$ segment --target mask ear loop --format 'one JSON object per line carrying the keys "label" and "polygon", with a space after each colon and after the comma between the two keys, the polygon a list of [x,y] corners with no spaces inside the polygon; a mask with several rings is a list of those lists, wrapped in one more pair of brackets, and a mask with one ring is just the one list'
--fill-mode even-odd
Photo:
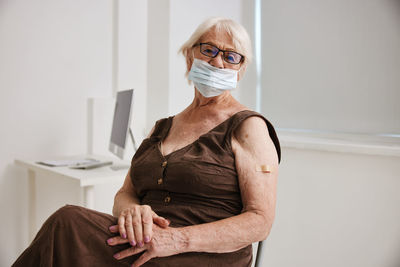
{"label": "mask ear loop", "polygon": [[244,62],[245,61],[241,62],[241,65],[239,69],[238,70],[238,81],[240,81],[242,77],[242,73],[241,73],[243,69],[244,72],[243,65],[244,67]]}
{"label": "mask ear loop", "polygon": [[[189,71],[186,75],[187,79],[189,74],[189,73],[191,70],[193,66],[194,60],[194,50],[192,46],[191,51],[192,53],[191,66]],[[191,79],[190,81],[188,78],[188,84],[191,85],[193,84],[194,85]]]}

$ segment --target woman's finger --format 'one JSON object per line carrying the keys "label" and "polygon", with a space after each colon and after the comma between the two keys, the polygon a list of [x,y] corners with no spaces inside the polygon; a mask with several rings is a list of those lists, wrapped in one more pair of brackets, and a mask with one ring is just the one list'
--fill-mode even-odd
{"label": "woman's finger", "polygon": [[142,222],[142,218],[140,212],[136,212],[132,217],[132,222],[136,243],[139,247],[142,247],[144,243],[143,242],[143,235]]}
{"label": "woman's finger", "polygon": [[151,242],[150,241],[152,237],[152,232],[153,222],[150,210],[148,210],[144,212],[142,216],[143,230],[143,239],[145,243]]}
{"label": "woman's finger", "polygon": [[131,247],[122,251],[118,252],[119,253],[114,254],[114,258],[119,260],[130,256],[133,255],[137,254],[145,250],[147,248],[145,247],[141,247],[134,246],[136,247]]}
{"label": "woman's finger", "polygon": [[152,213],[152,219],[154,223],[163,228],[165,228],[169,226],[170,222],[170,221],[162,217],[157,215],[153,210]]}
{"label": "woman's finger", "polygon": [[114,236],[116,237],[112,237],[107,240],[107,244],[111,246],[113,246],[127,243],[130,242],[126,239],[124,239],[119,236]]}
{"label": "woman's finger", "polygon": [[125,217],[124,215],[120,215],[118,219],[118,225],[120,236],[125,239],[127,238],[125,226]]}
{"label": "woman's finger", "polygon": [[118,233],[119,231],[118,225],[113,225],[109,227],[109,231],[112,233]]}
{"label": "woman's finger", "polygon": [[132,215],[129,213],[128,213],[125,218],[125,225],[128,241],[129,239],[129,243],[133,246],[136,246],[137,243],[136,242],[134,231],[132,224],[133,224],[132,219]]}
{"label": "woman's finger", "polygon": [[151,253],[148,251],[147,251],[141,255],[132,265],[132,267],[138,267],[142,265],[148,261],[152,258]]}

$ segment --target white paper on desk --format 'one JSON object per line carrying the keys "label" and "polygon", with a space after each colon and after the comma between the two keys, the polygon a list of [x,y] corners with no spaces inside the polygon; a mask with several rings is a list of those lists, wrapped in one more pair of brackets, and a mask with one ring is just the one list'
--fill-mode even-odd
{"label": "white paper on desk", "polygon": [[52,167],[70,166],[86,164],[92,163],[99,162],[98,160],[94,159],[73,159],[69,160],[46,160],[38,162],[36,163]]}

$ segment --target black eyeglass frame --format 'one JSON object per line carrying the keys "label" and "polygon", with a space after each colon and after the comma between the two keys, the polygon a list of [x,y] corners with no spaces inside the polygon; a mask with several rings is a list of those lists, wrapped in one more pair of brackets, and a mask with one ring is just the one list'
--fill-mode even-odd
{"label": "black eyeglass frame", "polygon": [[[222,57],[225,62],[229,64],[236,65],[237,65],[243,62],[245,57],[241,54],[237,52],[229,50],[224,50],[220,49],[214,45],[209,43],[198,43],[193,46],[200,46],[200,52],[201,54],[211,58],[213,58],[217,57],[220,52],[223,52],[223,57]],[[205,54],[202,52],[201,45],[208,45],[214,47],[218,50],[218,54],[217,52],[216,55],[212,57],[212,56]],[[233,53],[238,55],[242,57],[238,63],[234,63],[226,61],[225,56],[225,52]]]}

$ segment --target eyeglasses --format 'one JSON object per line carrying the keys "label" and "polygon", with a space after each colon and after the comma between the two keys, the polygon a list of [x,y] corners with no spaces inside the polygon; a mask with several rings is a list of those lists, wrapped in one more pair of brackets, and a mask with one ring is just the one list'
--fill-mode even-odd
{"label": "eyeglasses", "polygon": [[199,45],[200,47],[200,52],[204,55],[208,57],[214,58],[220,53],[218,52],[223,52],[223,60],[228,63],[231,64],[238,64],[242,62],[244,58],[245,57],[236,52],[232,51],[222,50],[215,46],[207,43],[200,43],[195,45],[195,46]]}

